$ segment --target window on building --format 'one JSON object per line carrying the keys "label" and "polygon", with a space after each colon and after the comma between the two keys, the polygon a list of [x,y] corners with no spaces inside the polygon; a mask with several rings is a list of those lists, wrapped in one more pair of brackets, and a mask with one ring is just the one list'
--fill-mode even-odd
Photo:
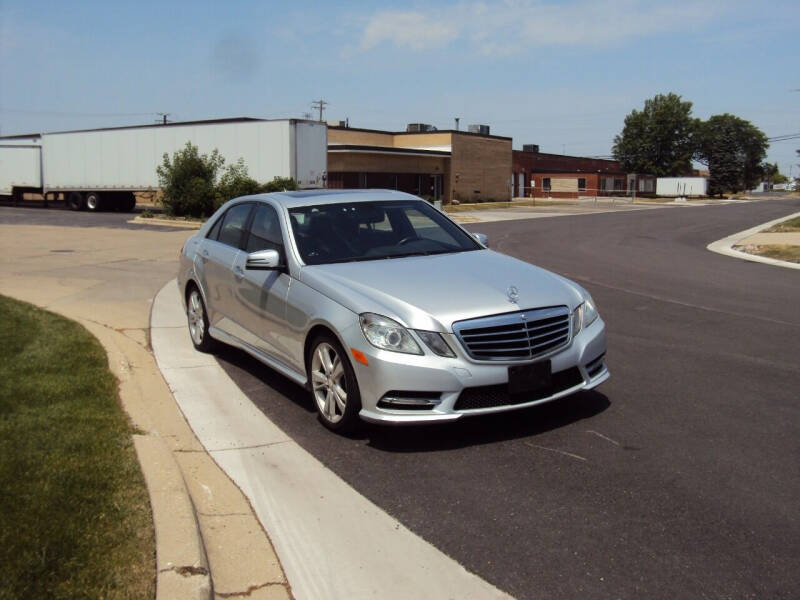
{"label": "window on building", "polygon": [[359,173],[359,188],[364,189],[368,188],[367,179],[367,173]]}
{"label": "window on building", "polygon": [[578,178],[578,190],[581,191],[586,191],[586,178]]}
{"label": "window on building", "polygon": [[542,182],[543,191],[550,191],[551,189],[551,178],[544,178],[543,177]]}
{"label": "window on building", "polygon": [[625,188],[625,180],[621,178],[615,178],[614,181],[614,191],[623,191]]}

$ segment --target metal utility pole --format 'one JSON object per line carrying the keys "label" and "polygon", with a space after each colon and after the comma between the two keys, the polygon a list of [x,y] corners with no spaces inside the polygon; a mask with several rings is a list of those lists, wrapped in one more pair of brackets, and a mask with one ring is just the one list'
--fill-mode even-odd
{"label": "metal utility pole", "polygon": [[158,118],[155,122],[157,123],[166,124],[169,122],[168,117],[172,113],[166,113],[158,112],[155,114],[159,115],[159,120]]}
{"label": "metal utility pole", "polygon": [[322,122],[324,118],[322,117],[324,108],[327,104],[330,104],[322,99],[318,99],[320,100],[313,101],[311,105],[312,109],[317,109],[319,112],[319,121]]}
{"label": "metal utility pole", "polygon": [[459,130],[459,126],[460,118],[458,117],[456,117],[454,118],[455,122],[455,128],[457,132]]}

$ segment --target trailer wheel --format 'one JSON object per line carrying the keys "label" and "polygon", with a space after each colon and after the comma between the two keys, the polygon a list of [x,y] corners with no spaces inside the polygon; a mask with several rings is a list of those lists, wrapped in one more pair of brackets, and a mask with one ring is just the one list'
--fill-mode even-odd
{"label": "trailer wheel", "polygon": [[96,212],[102,210],[102,200],[100,194],[96,192],[89,192],[86,196],[85,201],[85,205],[86,209],[92,212]]}
{"label": "trailer wheel", "polygon": [[68,193],[67,200],[67,204],[71,210],[75,210],[76,211],[84,209],[84,199],[82,193],[75,191]]}
{"label": "trailer wheel", "polygon": [[124,194],[120,200],[118,205],[123,212],[130,212],[134,210],[136,203],[136,197],[134,193],[130,193],[128,194]]}

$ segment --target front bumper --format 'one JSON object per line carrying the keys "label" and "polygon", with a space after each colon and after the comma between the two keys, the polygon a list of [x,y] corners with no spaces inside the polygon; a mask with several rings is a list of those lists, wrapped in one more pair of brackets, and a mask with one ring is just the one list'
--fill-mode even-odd
{"label": "front bumper", "polygon": [[505,402],[503,393],[508,382],[508,367],[520,362],[488,362],[471,360],[453,334],[444,336],[457,355],[454,359],[435,356],[421,344],[427,353],[421,356],[382,351],[367,344],[358,328],[351,329],[345,341],[348,347],[360,350],[368,359],[368,365],[353,362],[360,388],[362,408],[359,416],[366,421],[387,424],[410,424],[451,421],[467,416],[509,411],[546,403],[577,392],[594,388],[609,378],[610,374],[603,361],[606,350],[605,326],[600,317],[572,339],[569,345],[553,354],[536,359],[551,361],[554,384],[551,396],[509,397]]}

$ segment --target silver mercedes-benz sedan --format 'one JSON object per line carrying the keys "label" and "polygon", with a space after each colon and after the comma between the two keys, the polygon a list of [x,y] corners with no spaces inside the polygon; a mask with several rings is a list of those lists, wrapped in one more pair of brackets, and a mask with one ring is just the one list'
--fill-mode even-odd
{"label": "silver mercedes-benz sedan", "polygon": [[409,194],[385,190],[324,190],[264,194],[238,198],[225,203],[185,245],[181,253],[178,282],[185,304],[192,343],[200,351],[212,351],[219,341],[239,348],[311,391],[321,422],[331,430],[348,431],[361,419],[377,423],[400,424],[449,421],[469,416],[527,407],[596,387],[610,376],[603,359],[606,351],[605,326],[590,295],[578,284],[538,267],[488,249],[485,235],[469,233],[427,202]]}

